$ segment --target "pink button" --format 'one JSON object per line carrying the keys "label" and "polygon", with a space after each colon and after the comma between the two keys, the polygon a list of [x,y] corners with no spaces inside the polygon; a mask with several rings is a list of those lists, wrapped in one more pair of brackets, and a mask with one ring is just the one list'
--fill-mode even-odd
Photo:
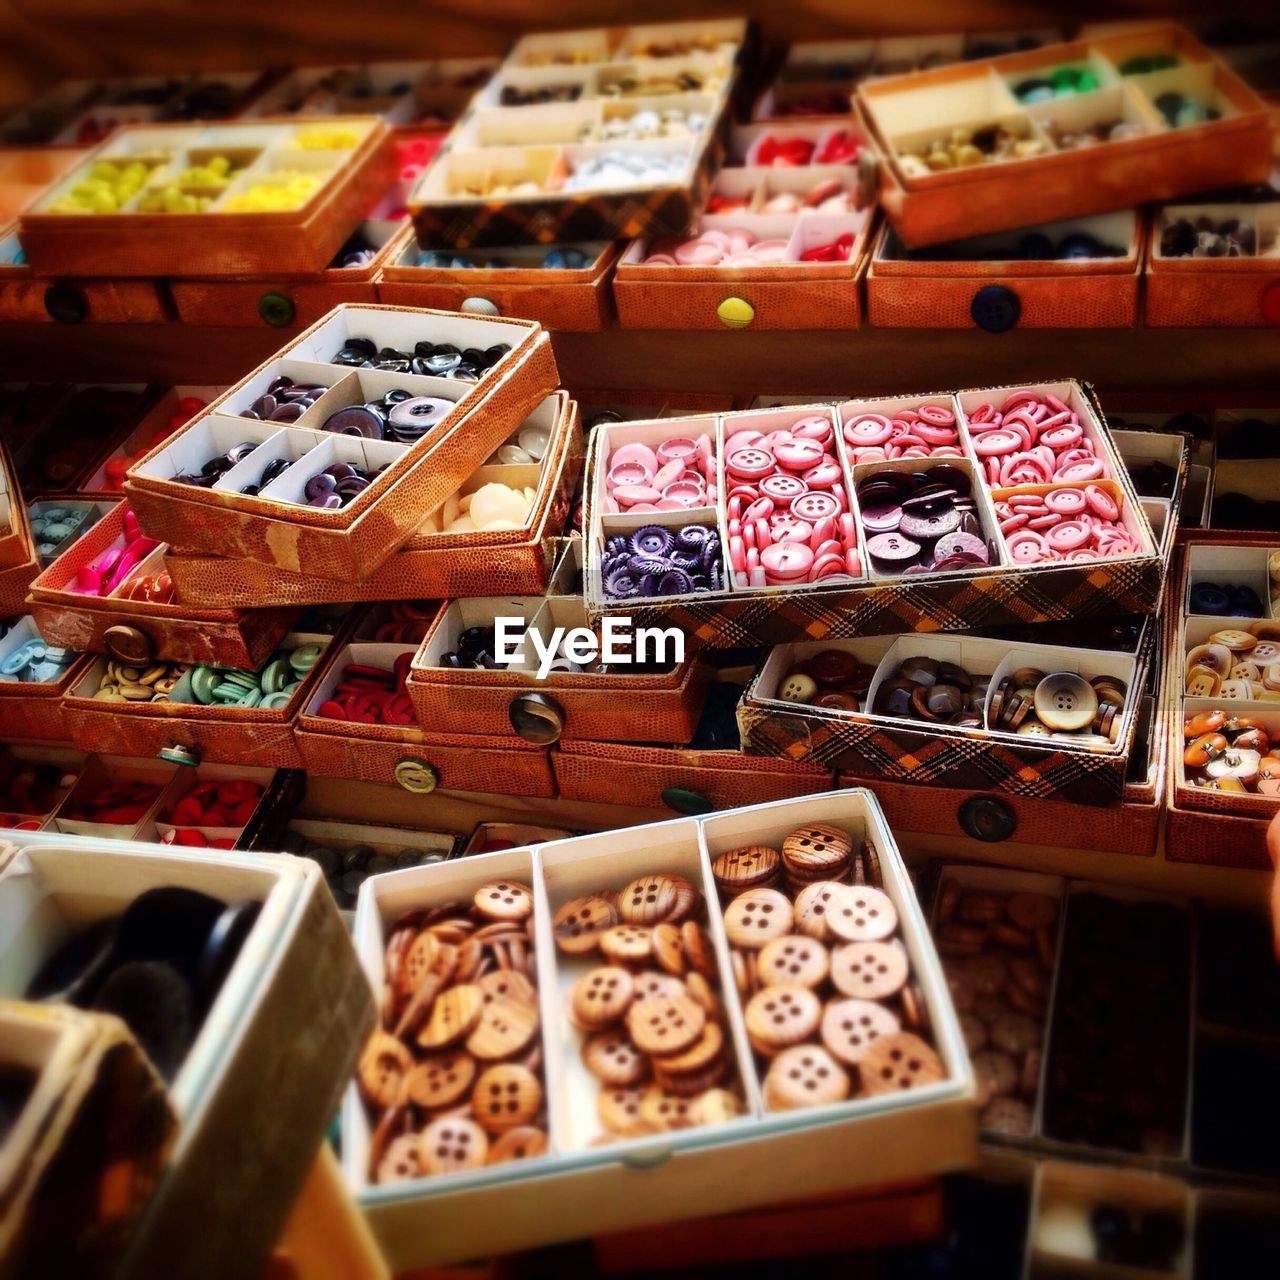
{"label": "pink button", "polygon": [[614,488],[613,495],[620,504],[628,507],[640,503],[656,503],[665,495],[661,492],[644,485],[619,485]]}
{"label": "pink button", "polygon": [[762,449],[748,447],[739,449],[725,459],[726,469],[735,477],[744,477],[748,479],[761,479],[772,473],[774,465],[772,457]]}
{"label": "pink button", "polygon": [[1017,450],[1023,444],[1020,438],[1014,431],[1001,428],[982,433],[973,442],[974,451],[980,456],[985,457],[1008,454]]}
{"label": "pink button", "polygon": [[776,461],[790,470],[797,471],[804,471],[816,466],[826,457],[822,444],[815,440],[793,439],[788,443],[780,443],[775,450]]}
{"label": "pink button", "polygon": [[1063,515],[1074,516],[1085,510],[1087,504],[1084,492],[1074,489],[1057,489],[1045,495],[1045,504],[1050,510]]}
{"label": "pink button", "polygon": [[764,478],[760,483],[761,492],[776,500],[787,501],[802,494],[806,491],[806,483],[801,479],[791,475],[779,474]]}
{"label": "pink button", "polygon": [[813,491],[792,500],[790,509],[793,514],[803,520],[813,523],[828,517],[836,517],[840,512],[840,504],[832,494],[820,491]]}
{"label": "pink button", "polygon": [[646,479],[645,483],[650,483],[651,487],[662,490],[668,485],[680,480],[684,475],[687,469],[685,461],[677,458],[663,465],[650,480]]}
{"label": "pink button", "polygon": [[863,415],[846,424],[842,430],[846,442],[853,446],[875,446],[887,443],[894,436],[893,427],[887,419],[878,415]]}
{"label": "pink button", "polygon": [[615,463],[608,472],[607,482],[611,488],[621,485],[647,485],[654,476],[654,472],[638,460],[629,462]]}
{"label": "pink button", "polygon": [[1070,552],[1090,541],[1090,530],[1079,521],[1067,520],[1057,524],[1045,534],[1046,541],[1052,549],[1060,553]]}
{"label": "pink button", "polygon": [[706,500],[701,487],[686,480],[681,480],[667,486],[662,492],[662,501],[667,502],[674,502],[678,507],[686,508],[703,505]]}
{"label": "pink button", "polygon": [[814,554],[807,545],[797,542],[786,542],[772,544],[761,553],[761,564],[770,577],[789,581],[805,577],[814,562]]}
{"label": "pink button", "polygon": [[1028,529],[1022,529],[1007,539],[1007,546],[1011,558],[1015,563],[1026,564],[1037,563],[1050,558],[1051,552],[1040,534]]}
{"label": "pink button", "polygon": [[659,467],[658,459],[653,450],[641,442],[631,442],[620,446],[613,452],[610,462],[612,466],[628,463],[637,462],[646,468],[649,476],[655,474]]}
{"label": "pink button", "polygon": [[828,456],[824,461],[810,468],[803,473],[802,478],[805,484],[811,488],[820,489],[829,489],[839,484],[842,478],[839,464]]}
{"label": "pink button", "polygon": [[1120,509],[1118,505],[1106,491],[1095,485],[1088,485],[1085,490],[1085,499],[1091,509],[1101,518],[1105,520],[1114,520],[1118,517]]}

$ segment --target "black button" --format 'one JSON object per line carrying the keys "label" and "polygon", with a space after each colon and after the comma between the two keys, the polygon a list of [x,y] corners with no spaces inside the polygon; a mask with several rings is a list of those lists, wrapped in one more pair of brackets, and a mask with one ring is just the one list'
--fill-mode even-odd
{"label": "black button", "polygon": [[524,740],[540,745],[551,745],[560,738],[564,725],[564,711],[558,702],[546,695],[538,693],[525,693],[514,698],[509,706],[509,719],[514,730]]}
{"label": "black button", "polygon": [[1013,327],[1019,321],[1021,310],[1019,298],[1011,289],[1002,285],[988,285],[979,289],[971,301],[970,314],[976,325],[986,331],[996,333],[1003,332]]}
{"label": "black button", "polygon": [[958,822],[965,833],[975,839],[993,843],[1005,840],[1012,836],[1017,826],[1017,816],[1009,804],[999,797],[988,795],[975,795],[962,802],[957,811]]}
{"label": "black button", "polygon": [[44,306],[50,318],[60,323],[81,323],[87,318],[89,311],[88,301],[81,290],[69,284],[59,283],[48,287],[44,294]]}

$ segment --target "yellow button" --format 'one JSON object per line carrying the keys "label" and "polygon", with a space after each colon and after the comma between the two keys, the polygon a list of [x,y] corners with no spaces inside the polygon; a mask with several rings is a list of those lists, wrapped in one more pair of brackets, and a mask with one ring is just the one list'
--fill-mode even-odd
{"label": "yellow button", "polygon": [[743,299],[735,296],[729,296],[722,301],[717,308],[716,314],[723,324],[730,328],[738,329],[747,327],[752,323],[755,313],[753,306]]}
{"label": "yellow button", "polygon": [[407,757],[398,762],[394,770],[394,777],[398,784],[411,793],[424,794],[434,791],[439,783],[438,771],[427,762]]}

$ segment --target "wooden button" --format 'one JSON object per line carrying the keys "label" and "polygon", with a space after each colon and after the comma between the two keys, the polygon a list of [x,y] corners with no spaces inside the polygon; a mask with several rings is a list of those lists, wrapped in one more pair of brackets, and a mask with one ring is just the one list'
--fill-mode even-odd
{"label": "wooden button", "polygon": [[848,1097],[850,1090],[849,1078],[844,1070],[824,1048],[810,1045],[800,1045],[783,1050],[771,1063],[764,1082],[765,1103],[770,1109],[781,1110],[839,1102]]}
{"label": "wooden button", "polygon": [[357,1079],[362,1093],[380,1107],[391,1107],[400,1100],[405,1078],[412,1066],[412,1058],[407,1048],[395,1037],[379,1030],[374,1032],[364,1046],[357,1068]]}
{"label": "wooden button", "polygon": [[734,946],[758,949],[774,938],[783,936],[791,932],[793,921],[792,905],[780,891],[768,888],[755,888],[741,894],[728,904],[723,913],[724,928],[729,941]]}
{"label": "wooden button", "polygon": [[718,978],[715,953],[710,939],[703,928],[697,921],[687,920],[680,927],[682,951],[689,966],[706,978]]}
{"label": "wooden button", "polygon": [[686,988],[679,978],[671,974],[649,969],[634,974],[634,994],[636,1000],[664,996],[669,997],[681,995]]}
{"label": "wooden button", "polygon": [[826,947],[814,938],[792,935],[788,935],[773,940],[760,950],[757,960],[757,971],[760,981],[767,986],[789,983],[797,983],[810,988],[817,988],[826,978],[829,971],[829,957]]}
{"label": "wooden button", "polygon": [[691,1115],[692,1100],[655,1085],[650,1085],[643,1092],[640,1103],[640,1117],[645,1126],[654,1131],[665,1131],[690,1127],[692,1123]]}
{"label": "wooden button", "polygon": [[406,1181],[422,1176],[418,1155],[419,1138],[417,1134],[409,1133],[400,1135],[392,1140],[376,1165],[374,1181],[379,1184],[388,1184]]}
{"label": "wooden button", "polygon": [[468,983],[451,987],[440,994],[433,1003],[426,1025],[417,1033],[416,1042],[420,1047],[429,1050],[446,1048],[468,1037],[478,1024],[484,1005],[483,994],[478,986]]}
{"label": "wooden button", "polygon": [[641,1102],[644,1095],[642,1089],[628,1088],[607,1088],[601,1090],[597,1098],[597,1114],[603,1127],[610,1133],[620,1136],[632,1136],[646,1131],[646,1124],[641,1114]]}
{"label": "wooden button", "polygon": [[759,1052],[771,1055],[784,1048],[801,1043],[817,1030],[821,1017],[821,1005],[816,995],[807,987],[792,983],[765,987],[751,998],[744,1011],[747,1034],[753,1047]]}
{"label": "wooden button", "polygon": [[532,913],[533,901],[531,890],[523,884],[513,881],[495,881],[481,887],[475,894],[474,903],[477,909],[482,915],[495,920],[523,920]]}
{"label": "wooden button", "polygon": [[731,850],[718,856],[712,864],[713,875],[718,887],[727,894],[733,894],[748,888],[769,884],[778,876],[781,864],[781,857],[778,851],[768,846],[754,845]]}
{"label": "wooden button", "polygon": [[631,974],[625,969],[615,966],[602,966],[591,971],[576,982],[571,993],[571,1005],[574,1021],[583,1029],[594,1029],[607,1026],[621,1018],[631,1004],[634,996],[634,986]]}
{"label": "wooden button", "polygon": [[508,1063],[490,1067],[484,1071],[476,1081],[471,1100],[472,1113],[477,1123],[490,1133],[500,1133],[517,1126],[526,1124],[538,1114],[542,1106],[543,1095],[542,1086],[533,1072],[518,1064]]}
{"label": "wooden button", "polygon": [[690,1118],[695,1125],[723,1123],[741,1114],[743,1109],[740,1101],[730,1090],[722,1088],[713,1088],[702,1093],[693,1100],[690,1110]]}
{"label": "wooden button", "polygon": [[[653,931],[648,927],[632,924],[619,924],[606,930],[600,935],[599,946],[606,958],[618,964],[642,963],[650,958],[654,949]],[[676,926],[669,926],[673,931]]]}
{"label": "wooden button", "polygon": [[627,1024],[633,1041],[638,1049],[647,1054],[661,1056],[680,1052],[694,1043],[700,1036],[706,1021],[706,1013],[697,1003],[685,995],[669,997],[654,997],[635,1002],[628,1012]]}
{"label": "wooden button", "polygon": [[710,1018],[720,1018],[722,1011],[722,1007],[718,997],[707,978],[697,971],[693,971],[685,976],[685,987],[689,996],[705,1010]]}
{"label": "wooden button", "polygon": [[833,984],[844,995],[872,999],[885,999],[897,993],[906,983],[909,967],[906,951],[896,944],[884,942],[852,942],[834,948],[831,958],[831,976]]}
{"label": "wooden button", "polygon": [[828,928],[835,937],[848,942],[879,941],[892,935],[898,927],[898,916],[892,900],[883,891],[865,886],[839,886],[840,891],[835,902],[829,907],[826,915]]}
{"label": "wooden button", "polygon": [[582,1060],[588,1071],[605,1085],[613,1087],[626,1087],[641,1083],[649,1077],[649,1062],[647,1057],[636,1048],[627,1032],[619,1028],[602,1031],[586,1037],[581,1050]]}
{"label": "wooden button", "polygon": [[677,1053],[653,1058],[653,1066],[660,1083],[667,1083],[671,1077],[688,1076],[703,1072],[719,1060],[724,1044],[724,1037],[720,1027],[713,1021],[707,1019],[698,1038],[687,1048]]}
{"label": "wooden button", "polygon": [[471,1088],[477,1073],[476,1063],[467,1052],[446,1052],[429,1058],[413,1067],[405,1079],[405,1096],[416,1105],[433,1111],[452,1106],[463,1098]]}
{"label": "wooden button", "polygon": [[618,915],[614,904],[600,895],[587,895],[564,903],[553,916],[553,933],[557,946],[568,954],[585,954],[597,948],[601,933],[617,923]]}
{"label": "wooden button", "polygon": [[618,911],[622,919],[630,923],[652,925],[669,918],[676,908],[678,900],[677,877],[660,874],[640,877],[626,885],[619,895]]}
{"label": "wooden button", "polygon": [[441,986],[448,981],[453,972],[457,954],[456,947],[441,940],[437,935],[424,929],[414,937],[398,970],[398,983],[400,995],[407,999],[415,993],[428,975],[435,976]]}
{"label": "wooden button", "polygon": [[946,1071],[941,1058],[924,1040],[910,1032],[900,1032],[876,1038],[863,1056],[858,1068],[863,1092],[875,1095],[914,1088],[945,1079]]}
{"label": "wooden button", "polygon": [[782,858],[788,868],[802,871],[825,870],[844,864],[852,854],[852,841],[846,832],[829,823],[812,823],[796,829],[783,841]]}
{"label": "wooden button", "polygon": [[848,887],[834,881],[820,880],[804,887],[796,896],[794,907],[795,926],[806,936],[822,942],[830,942],[834,937],[828,921],[828,914],[839,903],[843,890]]}
{"label": "wooden button", "polygon": [[901,1028],[900,1021],[893,1012],[878,1002],[856,998],[849,998],[830,1002],[822,1014],[821,1033],[824,1046],[841,1062],[853,1066],[858,1065],[874,1041],[883,1036],[896,1034]]}
{"label": "wooden button", "polygon": [[649,936],[654,957],[662,969],[673,976],[682,977],[687,968],[682,939],[682,927],[669,921],[665,921],[653,927]]}
{"label": "wooden button", "polygon": [[477,980],[485,1004],[500,1000],[509,1000],[532,1006],[536,1009],[538,1001],[537,990],[532,981],[524,973],[510,969],[497,969],[480,976]]}
{"label": "wooden button", "polygon": [[1258,642],[1258,637],[1247,631],[1236,629],[1226,629],[1213,633],[1209,638],[1209,643],[1224,645],[1235,654],[1245,653],[1254,649]]}
{"label": "wooden button", "polygon": [[422,1174],[435,1175],[461,1171],[482,1167],[486,1162],[489,1146],[487,1135],[476,1123],[463,1117],[451,1116],[437,1119],[428,1125],[418,1137],[418,1159]]}
{"label": "wooden button", "polygon": [[510,1129],[499,1136],[490,1146],[486,1164],[494,1165],[516,1160],[530,1159],[546,1152],[548,1145],[548,1137],[544,1131],[535,1127],[522,1125]]}
{"label": "wooden button", "polygon": [[1098,709],[1098,695],[1089,683],[1074,673],[1060,672],[1048,676],[1036,687],[1034,695],[1034,710],[1042,723],[1055,731],[1075,731],[1088,727],[1093,721]]}
{"label": "wooden button", "polygon": [[482,1006],[478,1022],[466,1041],[468,1051],[485,1062],[513,1057],[526,1049],[538,1030],[539,1018],[537,1006],[509,996],[500,996],[488,999],[481,988]]}

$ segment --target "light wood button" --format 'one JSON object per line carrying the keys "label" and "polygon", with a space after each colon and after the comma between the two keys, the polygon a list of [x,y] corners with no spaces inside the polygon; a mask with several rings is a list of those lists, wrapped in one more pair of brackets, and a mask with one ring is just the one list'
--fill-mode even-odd
{"label": "light wood button", "polygon": [[621,1018],[632,1002],[634,995],[634,985],[631,973],[617,966],[602,966],[591,971],[576,982],[571,992],[571,1007],[575,1021],[584,1028],[591,1029],[607,1026]]}
{"label": "light wood button", "polygon": [[852,1066],[858,1065],[874,1041],[882,1036],[894,1034],[901,1030],[900,1020],[893,1012],[878,1002],[856,998],[847,998],[829,1003],[823,1013],[821,1027],[823,1044],[839,1061]]}
{"label": "light wood button", "polygon": [[412,1066],[412,1058],[407,1048],[394,1036],[380,1030],[374,1032],[364,1046],[357,1067],[357,1078],[361,1091],[379,1107],[389,1107],[399,1102],[405,1078]]}
{"label": "light wood button", "polygon": [[844,995],[876,1000],[885,999],[897,993],[906,983],[909,970],[908,958],[904,949],[894,943],[882,942],[855,942],[839,945],[831,954],[831,976],[834,986]]}
{"label": "light wood button", "polygon": [[706,1011],[688,996],[682,995],[672,997],[655,997],[634,1002],[628,1013],[628,1026],[633,1042],[642,1052],[653,1055],[669,1055],[686,1049],[698,1039],[706,1022]]}
{"label": "light wood button", "polygon": [[838,906],[843,892],[848,887],[835,881],[819,880],[805,886],[796,896],[794,907],[795,923],[801,933],[820,942],[830,942],[834,937],[828,919],[830,912]]}
{"label": "light wood button", "polygon": [[924,1040],[910,1032],[899,1032],[876,1039],[864,1055],[859,1066],[860,1081],[864,1092],[876,1095],[910,1089],[943,1080],[947,1073],[940,1057]]}
{"label": "light wood button", "polygon": [[477,1073],[476,1063],[468,1053],[455,1051],[435,1055],[415,1065],[406,1076],[405,1095],[416,1105],[432,1111],[452,1106],[463,1098],[469,1091]]}
{"label": "light wood button", "polygon": [[618,1087],[634,1086],[646,1080],[650,1073],[648,1057],[633,1044],[628,1033],[619,1027],[595,1033],[587,1037],[582,1046],[581,1053],[582,1060],[588,1071],[607,1086]]}
{"label": "light wood button", "polygon": [[849,1096],[850,1082],[845,1071],[824,1048],[811,1045],[800,1045],[783,1050],[772,1062],[767,1073],[764,1086],[766,1103],[771,1109],[789,1109],[840,1102]]}
{"label": "light wood button", "polygon": [[793,920],[792,905],[780,891],[768,888],[756,888],[739,895],[724,910],[724,926],[730,943],[735,946],[758,949],[774,938],[784,936],[791,931]]}
{"label": "light wood button", "polygon": [[567,901],[556,911],[553,920],[553,934],[558,948],[570,954],[585,954],[597,948],[600,935],[619,921],[617,911],[611,900],[599,895],[587,895]]}
{"label": "light wood button", "polygon": [[433,1175],[455,1172],[482,1167],[486,1162],[489,1146],[488,1139],[483,1129],[473,1121],[464,1117],[450,1116],[437,1119],[428,1125],[418,1137],[418,1161],[423,1174]]}
{"label": "light wood button", "polygon": [[729,893],[733,893],[769,882],[778,875],[782,858],[777,850],[768,846],[753,845],[731,850],[718,856],[712,864],[713,877],[719,887]]}
{"label": "light wood button", "polygon": [[821,1017],[821,1002],[809,988],[798,984],[781,984],[763,988],[753,996],[747,1004],[744,1013],[747,1032],[753,1046],[760,1052],[771,1054],[804,1041],[818,1029]]}
{"label": "light wood button", "polygon": [[626,885],[619,895],[618,907],[619,913],[624,921],[635,924],[652,925],[669,918],[677,908],[680,896],[677,878],[671,875],[657,874],[639,877]]}
{"label": "light wood button", "polygon": [[531,914],[533,905],[532,893],[528,886],[515,881],[495,881],[481,887],[474,896],[474,905],[481,914],[491,919],[502,921],[513,920],[523,920]]}
{"label": "light wood button", "polygon": [[428,1050],[447,1048],[469,1036],[478,1023],[484,1006],[483,995],[479,987],[473,984],[462,984],[450,988],[439,995],[432,1006],[430,1017],[417,1036],[417,1045]]}
{"label": "light wood button", "polygon": [[757,970],[760,981],[767,986],[783,983],[797,983],[810,988],[818,987],[827,977],[829,970],[829,955],[826,947],[814,938],[795,935],[787,935],[771,941],[758,953]]}
{"label": "light wood button", "polygon": [[509,1161],[529,1159],[542,1154],[548,1149],[548,1135],[541,1129],[531,1126],[517,1126],[500,1135],[491,1143],[487,1160],[488,1165],[502,1164]]}
{"label": "light wood button", "polygon": [[536,1116],[542,1107],[543,1095],[542,1087],[536,1075],[525,1067],[508,1062],[487,1068],[476,1081],[471,1100],[472,1113],[477,1123],[490,1133],[500,1133],[516,1126],[526,1124]]}
{"label": "light wood button", "polygon": [[481,1060],[489,1061],[512,1057],[522,1052],[537,1033],[539,1023],[538,1006],[507,996],[487,999],[482,995],[482,1005],[478,1023],[466,1039],[467,1050]]}
{"label": "light wood button", "polygon": [[848,860],[852,852],[852,841],[847,832],[832,824],[819,822],[807,824],[798,828],[785,838],[782,848],[782,857],[787,866],[802,870],[815,870],[840,865]]}
{"label": "light wood button", "polygon": [[898,927],[898,915],[892,900],[881,890],[864,885],[860,886],[840,886],[841,891],[834,905],[827,910],[827,925],[836,938],[849,942],[879,941],[891,936]]}
{"label": "light wood button", "polygon": [[644,962],[652,955],[654,947],[653,931],[649,927],[632,924],[619,924],[607,929],[600,935],[599,946],[606,958],[619,964]]}

